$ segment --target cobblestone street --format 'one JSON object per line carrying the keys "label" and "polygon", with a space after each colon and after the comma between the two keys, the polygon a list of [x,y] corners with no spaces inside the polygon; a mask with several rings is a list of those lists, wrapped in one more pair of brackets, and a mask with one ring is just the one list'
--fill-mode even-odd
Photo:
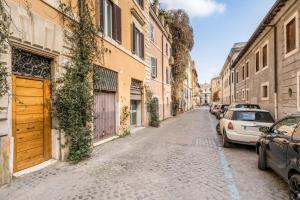
{"label": "cobblestone street", "polygon": [[35,199],[39,200],[78,199],[114,199],[118,200],[151,199],[155,200],[162,199],[174,200],[179,199],[183,200],[204,199],[253,199],[257,200],[276,199],[280,200],[288,199],[287,184],[271,171],[262,172],[257,169],[257,157],[254,148],[240,146],[236,146],[230,149],[224,149],[220,146],[218,137],[215,131],[216,119],[211,116],[206,108],[201,108],[163,122],[159,129],[147,128],[128,137],[119,139],[96,148],[90,159],[77,165],[71,165],[60,162],[42,170],[14,180],[11,184],[0,189],[0,200]]}

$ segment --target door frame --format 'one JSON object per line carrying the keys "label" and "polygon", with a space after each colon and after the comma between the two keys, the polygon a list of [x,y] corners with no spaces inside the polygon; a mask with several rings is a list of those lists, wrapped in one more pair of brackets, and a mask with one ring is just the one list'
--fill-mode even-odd
{"label": "door frame", "polygon": [[[51,129],[52,125],[51,108],[51,80],[44,79],[40,78],[25,76],[24,76],[13,74],[12,77],[12,135],[14,139],[14,143],[13,168],[13,172],[22,171],[17,169],[17,161],[16,157],[17,153],[16,127],[16,104],[15,100],[16,100],[15,96],[16,88],[16,78],[25,79],[39,81],[43,81],[44,104],[43,119],[44,129],[43,142],[44,140],[43,145],[44,155],[43,162],[48,160],[52,158],[52,138]],[[49,104],[47,104],[47,99],[49,102]]]}

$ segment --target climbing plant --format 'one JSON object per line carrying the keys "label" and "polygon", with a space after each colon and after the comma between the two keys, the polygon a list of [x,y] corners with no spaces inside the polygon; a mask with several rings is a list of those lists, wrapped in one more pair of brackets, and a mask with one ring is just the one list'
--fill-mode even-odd
{"label": "climbing plant", "polygon": [[169,26],[173,41],[177,41],[172,43],[172,55],[174,58],[174,63],[172,67],[172,79],[173,77],[172,86],[172,92],[173,114],[175,115],[177,114],[180,103],[183,93],[182,94],[183,88],[183,83],[186,78],[186,68],[188,64],[190,56],[190,51],[193,47],[194,43],[194,39],[192,25],[191,27],[188,14],[183,10],[173,10],[169,11],[161,10],[160,14],[164,16],[168,25]]}
{"label": "climbing plant", "polygon": [[159,118],[158,107],[158,103],[157,98],[155,98],[153,97],[153,93],[148,87],[145,88],[146,92],[146,100],[147,110],[149,114],[149,125],[153,127],[159,127],[160,123]]}
{"label": "climbing plant", "polygon": [[131,134],[130,131],[130,130],[127,123],[130,116],[129,106],[128,108],[128,106],[124,106],[124,108],[123,106],[121,110],[120,123],[121,135],[119,136],[124,137]]}
{"label": "climbing plant", "polygon": [[92,143],[92,136],[91,127],[93,102],[91,76],[93,69],[93,62],[101,50],[99,50],[97,41],[98,31],[93,22],[93,11],[90,2],[87,0],[77,0],[76,5],[76,11],[72,5],[61,4],[60,7],[65,16],[69,16],[65,22],[67,29],[65,33],[65,37],[70,46],[69,56],[71,57],[71,61],[67,68],[66,72],[63,79],[63,84],[55,90],[55,102],[56,114],[60,127],[65,133],[67,137],[67,145],[69,148],[68,160],[75,163],[89,157],[91,153]]}
{"label": "climbing plant", "polygon": [[[5,52],[7,50],[8,46],[8,40],[10,36],[10,33],[9,28],[11,19],[7,12],[6,11],[5,7],[6,3],[4,0],[0,0],[0,54]],[[8,89],[7,79],[8,73],[5,65],[1,62],[0,63],[0,97],[5,96],[3,95],[7,94],[9,87]]]}

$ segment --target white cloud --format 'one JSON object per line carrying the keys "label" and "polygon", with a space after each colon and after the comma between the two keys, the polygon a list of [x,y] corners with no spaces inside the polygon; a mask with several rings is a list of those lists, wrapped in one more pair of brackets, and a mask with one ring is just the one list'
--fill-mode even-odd
{"label": "white cloud", "polygon": [[224,12],[226,7],[225,4],[216,2],[216,0],[160,0],[160,4],[161,3],[168,9],[182,9],[186,11],[191,17],[202,17],[209,16],[215,13],[222,13]]}

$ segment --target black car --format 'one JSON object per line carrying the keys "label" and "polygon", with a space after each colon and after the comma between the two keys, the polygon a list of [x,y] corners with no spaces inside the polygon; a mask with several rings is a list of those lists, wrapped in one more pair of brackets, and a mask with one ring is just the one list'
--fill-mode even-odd
{"label": "black car", "polygon": [[271,168],[285,180],[289,185],[290,199],[300,199],[300,115],[291,115],[284,118],[275,123],[274,125],[269,128],[265,127],[260,128],[260,130],[263,134],[258,141],[256,147],[257,154],[259,155],[258,162],[258,168],[262,170],[266,170],[267,168]]}

